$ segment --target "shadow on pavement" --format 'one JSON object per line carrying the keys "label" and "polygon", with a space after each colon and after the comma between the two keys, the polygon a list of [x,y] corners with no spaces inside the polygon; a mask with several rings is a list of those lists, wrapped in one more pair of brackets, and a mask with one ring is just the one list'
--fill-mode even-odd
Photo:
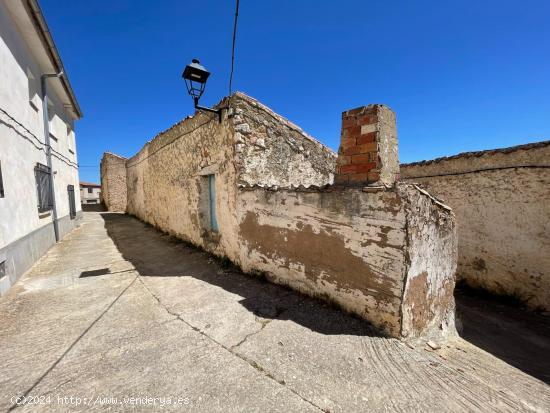
{"label": "shadow on pavement", "polygon": [[106,209],[104,205],[102,204],[81,204],[82,210],[82,211],[87,212],[102,212],[106,211]]}
{"label": "shadow on pavement", "polygon": [[291,320],[312,330],[327,335],[342,335],[381,336],[374,327],[365,321],[348,314],[328,304],[266,281],[262,278],[244,274],[237,269],[226,265],[208,253],[187,244],[154,228],[130,216],[116,213],[101,213],[107,232],[125,259],[131,262],[141,276],[170,277],[191,277],[222,288],[243,298],[238,302],[257,316],[270,319]]}
{"label": "shadow on pavement", "polygon": [[550,318],[504,302],[494,297],[468,289],[458,288],[454,291],[457,304],[457,314],[462,322],[463,328],[460,335],[464,339],[528,374],[550,385]]}
{"label": "shadow on pavement", "polygon": [[[259,317],[274,319],[288,319],[317,332],[328,335],[347,335],[380,336],[376,329],[365,321],[350,315],[328,304],[266,281],[260,278],[244,274],[236,269],[225,266],[210,254],[163,233],[133,217],[116,213],[101,213],[108,233],[125,259],[132,263],[141,276],[170,277],[192,277],[243,297],[239,303]],[[463,326],[461,336],[466,340],[530,375],[550,384],[550,319],[545,317],[460,290],[456,290],[458,316]]]}

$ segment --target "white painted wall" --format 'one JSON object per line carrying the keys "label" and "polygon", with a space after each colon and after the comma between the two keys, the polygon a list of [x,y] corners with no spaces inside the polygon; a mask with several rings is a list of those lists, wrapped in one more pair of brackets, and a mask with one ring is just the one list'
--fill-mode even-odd
{"label": "white painted wall", "polygon": [[[0,110],[0,162],[4,186],[5,197],[0,199],[0,249],[41,227],[52,222],[51,215],[38,214],[36,186],[34,171],[36,163],[47,164],[45,152],[42,101],[40,94],[40,76],[49,68],[40,66],[22,32],[21,28],[17,26],[4,1],[0,1],[0,108],[29,130],[28,132]],[[54,174],[55,195],[59,218],[65,217],[69,212],[67,185],[74,185],[76,209],[80,210],[79,176],[77,168],[68,164],[77,162],[73,117],[67,112],[52,83],[60,81],[56,79],[48,80],[50,104],[51,131],[57,140],[52,140],[52,149],[59,153],[58,157],[52,157],[52,170]]]}
{"label": "white painted wall", "polygon": [[[100,199],[101,189],[102,188],[96,187],[81,186],[80,191],[81,201],[83,204],[92,203],[100,203]],[[92,189],[92,193],[88,192],[90,187]]]}

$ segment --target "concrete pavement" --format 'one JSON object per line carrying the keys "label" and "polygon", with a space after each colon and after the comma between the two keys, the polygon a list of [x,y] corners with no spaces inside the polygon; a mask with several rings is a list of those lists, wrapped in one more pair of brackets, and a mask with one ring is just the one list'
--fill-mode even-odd
{"label": "concrete pavement", "polygon": [[[0,411],[198,411],[203,412],[336,411],[550,411],[550,390],[545,370],[513,361],[507,353],[499,359],[460,337],[442,345],[441,349],[431,350],[422,343],[413,345],[379,336],[368,324],[323,303],[241,273],[206,254],[165,235],[131,217],[122,214],[86,212],[83,225],[50,250],[0,301],[1,322],[0,327]],[[543,332],[527,336],[526,354],[550,349],[545,318],[541,320]],[[539,362],[544,367],[546,351]],[[512,328],[523,328],[511,321]]]}

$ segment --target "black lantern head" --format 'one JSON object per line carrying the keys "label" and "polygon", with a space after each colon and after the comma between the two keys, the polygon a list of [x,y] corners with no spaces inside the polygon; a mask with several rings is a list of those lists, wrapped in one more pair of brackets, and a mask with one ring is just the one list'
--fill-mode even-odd
{"label": "black lantern head", "polygon": [[198,102],[204,91],[205,86],[208,78],[210,74],[200,63],[198,59],[193,59],[191,64],[187,65],[184,70],[182,76],[185,80],[186,85],[188,92],[193,98],[196,106]]}

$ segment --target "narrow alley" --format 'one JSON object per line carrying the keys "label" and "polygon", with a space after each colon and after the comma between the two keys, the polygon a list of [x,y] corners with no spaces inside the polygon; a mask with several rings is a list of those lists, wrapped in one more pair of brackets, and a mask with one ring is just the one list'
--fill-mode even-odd
{"label": "narrow alley", "polygon": [[[465,338],[456,338],[436,349],[381,337],[366,323],[322,302],[244,274],[208,254],[187,245],[127,215],[103,212],[85,212],[82,225],[49,250],[0,301],[3,322],[0,327],[0,385],[5,396],[0,402],[1,411],[201,411],[454,411],[545,411],[550,406],[549,373],[550,328],[546,318],[531,314],[531,324],[519,319],[522,310],[512,311],[498,305],[481,305],[478,298],[460,298],[458,305]],[[508,317],[502,325],[510,342],[502,341],[499,349],[498,317]],[[144,398],[165,398],[153,407],[142,405]],[[522,348],[522,358],[514,358],[514,346]],[[27,403],[17,404],[17,398],[26,397]],[[178,399],[180,404],[168,404],[167,399]]]}

